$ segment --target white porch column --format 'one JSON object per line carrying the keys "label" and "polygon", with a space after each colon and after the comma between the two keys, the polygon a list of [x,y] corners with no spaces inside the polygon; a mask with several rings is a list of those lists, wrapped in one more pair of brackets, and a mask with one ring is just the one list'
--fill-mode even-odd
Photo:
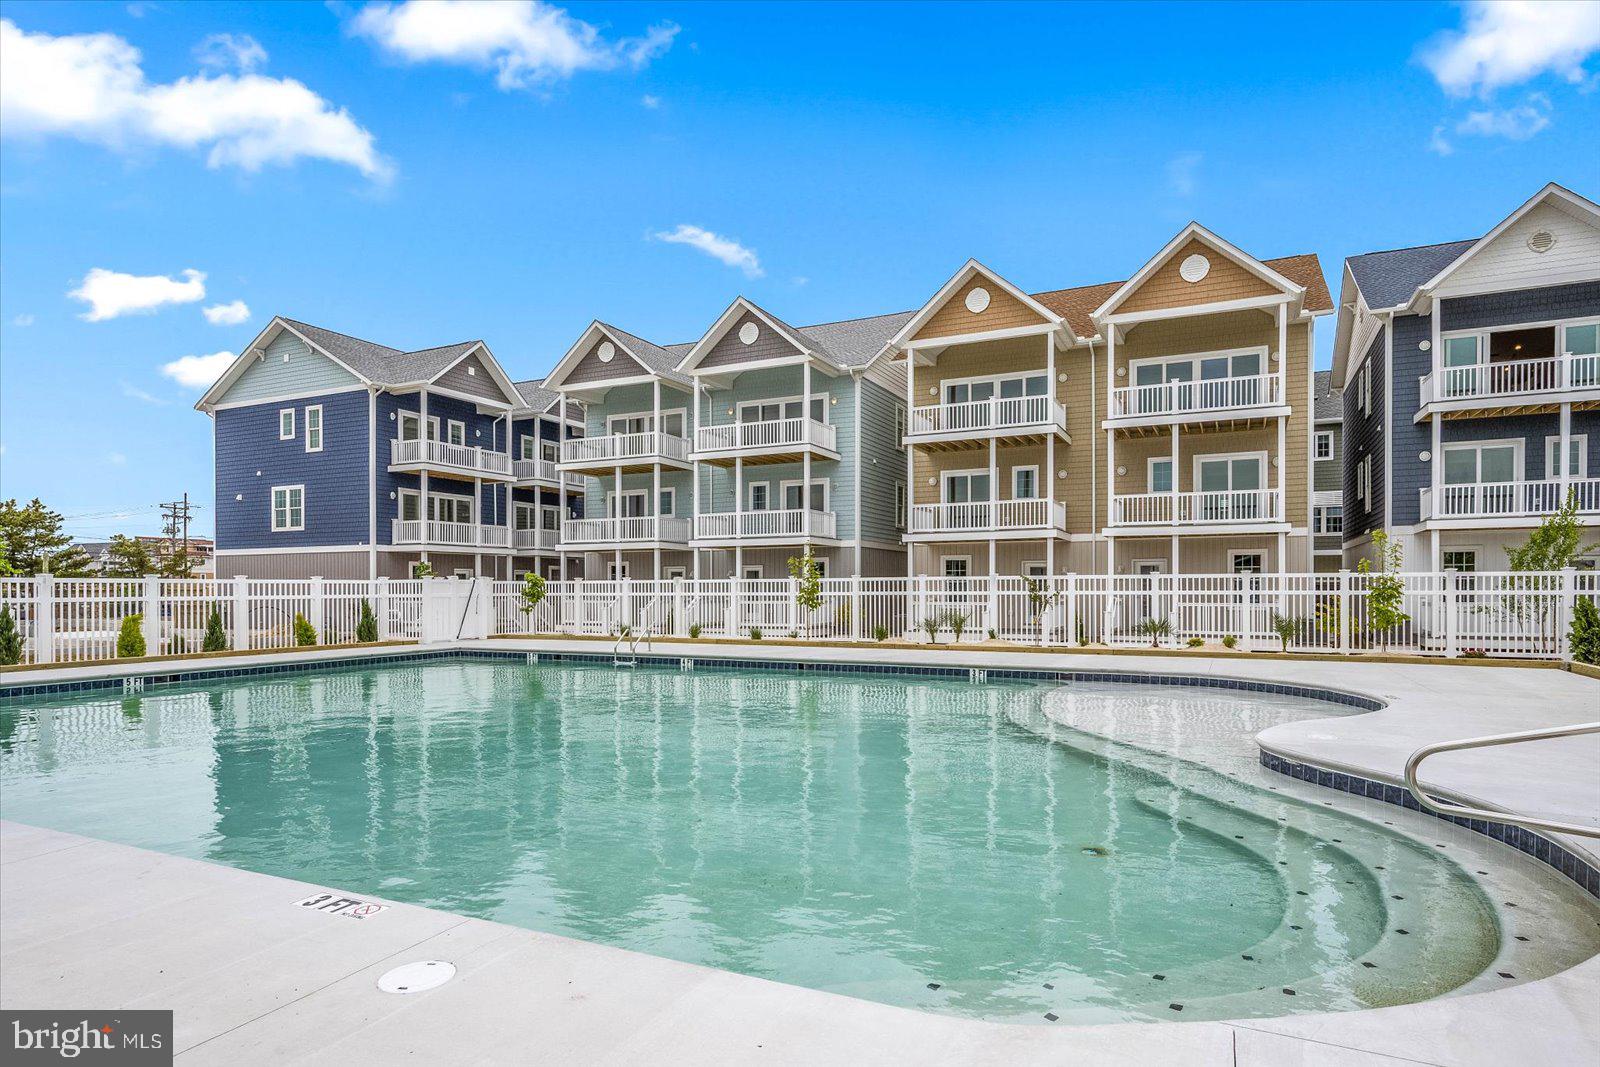
{"label": "white porch column", "polygon": [[[1056,467],[1056,439],[1052,422],[1046,436],[1045,470],[1041,473],[1044,482],[1043,495],[1045,502],[1045,519],[1047,530],[1047,573],[1054,575],[1053,563],[1055,532],[1053,525],[1054,488]],[[1047,353],[1047,388],[1046,397],[1050,404],[1054,403],[1057,392],[1055,333],[1046,334]],[[1047,406],[1046,418],[1051,418],[1052,414]]]}
{"label": "white porch column", "polygon": [[[420,562],[429,562],[427,547],[431,530],[431,513],[429,491],[429,474],[425,463],[420,473],[419,514],[422,547],[419,553]],[[420,417],[418,430],[421,441],[420,447],[424,458],[429,454],[429,440],[428,391],[424,388],[419,391],[419,401]]]}
{"label": "white porch column", "polygon": [[[1106,461],[1107,483],[1107,526],[1113,526],[1117,517],[1115,505],[1116,468],[1115,449],[1115,431],[1107,429],[1107,441]],[[1115,388],[1115,357],[1117,326],[1108,324],[1106,331],[1107,398],[1112,395]],[[1107,538],[1106,572],[1109,577],[1115,573],[1115,539]],[[1174,484],[1177,485],[1177,473],[1175,469],[1173,473]]]}
{"label": "white porch column", "polygon": [[736,453],[734,467],[734,483],[733,487],[734,509],[735,564],[733,578],[742,578],[742,570],[743,498],[745,490],[742,474],[742,456]]}
{"label": "white porch column", "polygon": [[[1170,467],[1170,522],[1178,523],[1180,502],[1179,492],[1180,488],[1180,456],[1179,425],[1174,423],[1170,431],[1169,457]],[[1199,491],[1199,484],[1191,486],[1195,491]]]}
{"label": "white porch column", "polygon": [[[906,463],[906,498],[905,535],[911,535],[911,516],[913,512],[916,487],[915,472],[914,447],[902,439],[900,445],[905,449]],[[906,363],[906,413],[905,424],[907,435],[911,433],[915,395],[914,355],[910,349],[904,352]],[[916,546],[914,542],[906,541],[907,575],[908,581],[916,575]],[[861,419],[860,408],[858,403],[856,418]],[[856,520],[859,528],[860,518],[859,513]]]}
{"label": "white porch column", "polygon": [[[1560,404],[1559,423],[1558,461],[1560,466],[1559,485],[1559,496],[1556,502],[1558,508],[1564,507],[1567,501],[1572,479],[1571,444],[1571,402],[1564,402]],[[1545,477],[1549,477],[1548,470]]]}
{"label": "white porch column", "polygon": [[802,498],[801,503],[802,543],[808,547],[810,543],[809,523],[810,501],[810,492],[812,476],[812,458],[809,446],[808,422],[810,418],[810,409],[812,374],[811,362],[808,356],[802,366],[803,389],[802,402]]}
{"label": "white porch column", "polygon": [[1287,376],[1289,361],[1287,352],[1288,334],[1287,303],[1278,303],[1276,317],[1278,344],[1277,348],[1278,364],[1277,374],[1281,386],[1277,399],[1278,403],[1288,403]]}
{"label": "white porch column", "polygon": [[481,478],[475,476],[473,480],[473,506],[472,510],[473,528],[473,546],[480,551],[474,551],[474,575],[482,577],[481,557],[481,549],[484,538],[484,527],[482,511],[482,487]]}
{"label": "white porch column", "polygon": [[[985,628],[997,628],[997,541],[995,533],[1000,523],[1000,488],[998,480],[998,452],[997,439],[991,436],[989,442],[988,476],[989,480],[989,516],[987,524],[990,530],[988,542],[988,571]],[[991,411],[995,402],[991,401]]]}

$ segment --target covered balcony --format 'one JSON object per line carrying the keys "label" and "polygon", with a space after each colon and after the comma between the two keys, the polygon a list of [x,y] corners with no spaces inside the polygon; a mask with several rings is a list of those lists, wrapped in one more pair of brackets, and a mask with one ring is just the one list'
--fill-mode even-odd
{"label": "covered balcony", "polygon": [[910,408],[906,440],[908,444],[931,444],[941,442],[959,442],[991,438],[1006,442],[1037,443],[1052,433],[1062,440],[1070,443],[1066,428],[1066,413],[1062,404],[1045,394],[1010,397],[992,396],[985,399],[949,401],[949,389],[946,402]]}
{"label": "covered balcony", "polygon": [[539,552],[556,552],[559,547],[558,530],[531,527],[514,529],[512,533],[511,547],[518,552],[530,553]]}
{"label": "covered balcony", "polygon": [[691,525],[689,518],[667,515],[647,515],[615,518],[566,519],[562,525],[562,547],[568,550],[605,549],[635,546],[673,545],[687,547],[690,539]]}
{"label": "covered balcony", "polygon": [[641,432],[620,433],[572,439],[562,442],[560,468],[567,472],[599,475],[613,472],[620,468],[625,474],[651,469],[656,463],[681,468],[689,467],[690,443],[685,437],[661,431],[648,430]]}
{"label": "covered balcony", "polygon": [[749,420],[701,427],[696,430],[693,458],[698,461],[728,465],[741,458],[747,463],[798,462],[807,454],[820,459],[839,460],[836,427],[816,418],[800,416],[786,418]]}
{"label": "covered balcony", "polygon": [[1437,488],[1423,487],[1420,491],[1422,521],[1456,520],[1520,520],[1507,524],[1520,526],[1523,520],[1531,524],[1556,511],[1569,496],[1574,499],[1580,516],[1600,516],[1600,479],[1574,479],[1565,483],[1558,479],[1482,482],[1443,485]]}
{"label": "covered balcony", "polygon": [[511,468],[516,485],[559,487],[559,478],[565,477],[568,490],[582,490],[584,482],[583,475],[576,473],[562,473],[558,464],[550,460],[538,458],[513,459]]}
{"label": "covered balcony", "polygon": [[513,478],[511,457],[508,453],[434,439],[411,438],[391,440],[390,472],[426,472],[455,478],[509,481]]}
{"label": "covered balcony", "polygon": [[1157,492],[1114,495],[1111,517],[1111,527],[1138,528],[1160,527],[1163,533],[1186,527],[1195,529],[1270,526],[1284,521],[1283,491],[1279,489],[1237,489],[1217,491]]}
{"label": "covered balcony", "polygon": [[1112,388],[1106,427],[1163,426],[1180,423],[1244,420],[1287,414],[1288,408],[1283,374],[1240,375],[1196,380],[1172,380]]}
{"label": "covered balcony", "polygon": [[993,501],[972,501],[913,505],[910,510],[908,538],[950,540],[993,536],[1028,537],[1050,536],[1066,531],[1065,503],[1035,498]]}
{"label": "covered balcony", "polygon": [[427,520],[394,519],[392,523],[392,544],[397,545],[442,546],[478,549],[504,549],[510,546],[509,531],[507,526]]}
{"label": "covered balcony", "polygon": [[1585,321],[1540,326],[1445,334],[1439,339],[1434,370],[1419,379],[1419,408],[1413,419],[1420,422],[1435,411],[1448,418],[1552,411],[1559,403],[1570,403],[1579,409],[1600,407],[1600,323]]}
{"label": "covered balcony", "polygon": [[831,540],[837,537],[837,517],[835,512],[806,509],[760,510],[703,514],[696,517],[694,524],[694,541],[698,546],[731,545],[738,543],[792,544],[815,540]]}

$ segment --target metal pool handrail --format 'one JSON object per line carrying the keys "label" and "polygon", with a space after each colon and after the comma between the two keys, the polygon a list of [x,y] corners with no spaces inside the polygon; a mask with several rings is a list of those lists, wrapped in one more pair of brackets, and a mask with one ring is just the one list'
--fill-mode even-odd
{"label": "metal pool handrail", "polygon": [[1424,746],[1411,754],[1406,763],[1404,775],[1407,788],[1425,809],[1443,815],[1512,824],[1531,829],[1600,839],[1600,826],[1560,822],[1505,812],[1460,806],[1436,800],[1425,793],[1418,782],[1418,769],[1427,757],[1443,752],[1493,747],[1529,741],[1600,733],[1600,721],[1441,742]]}

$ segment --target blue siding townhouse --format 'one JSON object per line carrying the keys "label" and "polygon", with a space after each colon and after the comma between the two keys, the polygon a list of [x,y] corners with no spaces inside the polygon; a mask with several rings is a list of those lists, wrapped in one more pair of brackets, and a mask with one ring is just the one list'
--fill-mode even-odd
{"label": "blue siding townhouse", "polygon": [[1343,390],[1343,534],[1346,565],[1372,555],[1372,534],[1381,529],[1401,541],[1408,570],[1492,571],[1506,568],[1508,552],[1564,501],[1573,499],[1585,525],[1600,525],[1600,206],[1569,190],[1551,183],[1480,238],[1358,255],[1346,260],[1335,343],[1333,388]]}
{"label": "blue siding townhouse", "polygon": [[583,476],[558,470],[560,441],[584,436],[584,412],[580,403],[568,402],[564,409],[559,397],[539,379],[515,383],[522,402],[512,413],[511,443],[513,483],[511,515],[514,578],[534,571],[549,579],[562,580],[582,577],[581,558],[566,560],[558,553],[563,520],[583,518]]}
{"label": "blue siding townhouse", "polygon": [[264,578],[335,578],[406,577],[424,560],[440,575],[511,576],[521,547],[512,536],[514,489],[523,473],[538,493],[538,472],[519,472],[509,451],[513,412],[525,412],[543,399],[536,390],[531,405],[481,340],[415,351],[399,350],[277,316],[196,404],[214,423],[217,573]]}

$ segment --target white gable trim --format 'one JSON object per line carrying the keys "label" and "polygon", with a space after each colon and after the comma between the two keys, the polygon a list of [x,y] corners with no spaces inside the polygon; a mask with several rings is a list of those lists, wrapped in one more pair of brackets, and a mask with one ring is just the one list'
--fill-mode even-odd
{"label": "white gable trim", "polygon": [[1017,287],[975,259],[969,259],[885,345],[885,351],[902,348],[951,297],[956,290],[975,274],[982,274],[1006,293],[1021,302],[1053,327],[1062,327],[1063,319]]}
{"label": "white gable trim", "polygon": [[[598,320],[593,320],[578,339],[567,351],[545,379],[545,389],[559,390],[567,386],[566,377],[581,361],[591,346],[593,337],[602,336],[609,340],[635,364],[644,375],[656,377],[644,363],[614,331]],[[573,388],[601,387],[600,383],[581,383]],[[608,384],[624,384],[620,381]]]}
{"label": "white gable trim", "polygon": [[261,356],[266,346],[276,339],[278,333],[287,331],[306,344],[314,351],[331,361],[352,375],[365,386],[377,384],[323,348],[289,325],[280,316],[275,316],[267,325],[242,351],[230,366],[194,405],[197,410],[208,412],[214,410],[220,400],[255,360]]}
{"label": "white gable trim", "polygon": [[[796,348],[796,357],[815,359],[834,368],[833,363],[814,349],[793,329],[744,297],[738,296],[676,367],[681,372],[695,374],[700,363],[745,313],[755,316]],[[728,373],[732,367],[718,367],[707,373]],[[760,365],[779,365],[770,360],[761,361]],[[749,365],[753,368],[759,364],[753,362]]]}
{"label": "white gable trim", "polygon": [[[484,342],[480,340],[422,384],[431,384],[472,355],[481,351],[484,358],[480,360],[489,372],[495,383],[500,389],[505,400],[514,407],[522,404],[521,396],[514,383],[505,372]],[[481,402],[482,398],[474,398]]]}
{"label": "white gable trim", "polygon": [[1600,206],[1589,200],[1555,183],[1551,182],[1509,215],[1431,279],[1419,287],[1411,303],[1425,300],[1459,269],[1491,244],[1531,210],[1552,199],[1559,201],[1558,206],[1578,220],[1600,229]]}
{"label": "white gable trim", "polygon": [[1197,222],[1190,222],[1099,307],[1090,318],[1099,323],[1134,292],[1177,251],[1192,239],[1197,239],[1269,284],[1293,296],[1303,296],[1304,289],[1211,231]]}

